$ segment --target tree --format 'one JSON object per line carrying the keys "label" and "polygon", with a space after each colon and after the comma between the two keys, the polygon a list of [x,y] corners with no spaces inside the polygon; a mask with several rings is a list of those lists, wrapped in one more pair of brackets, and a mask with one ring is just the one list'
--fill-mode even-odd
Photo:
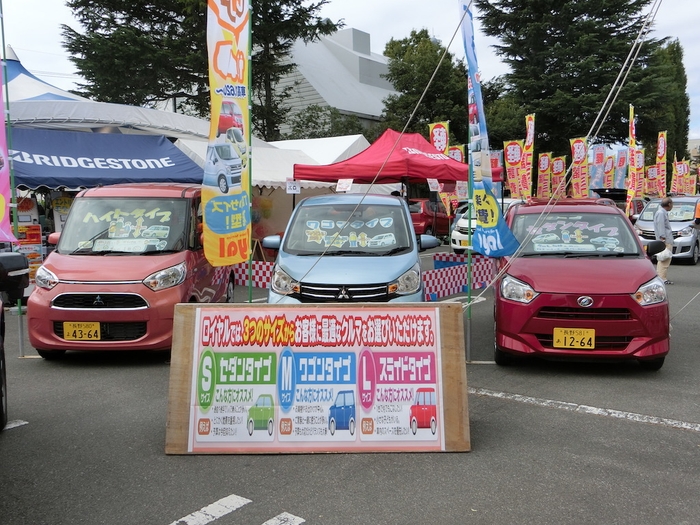
{"label": "tree", "polygon": [[82,27],[84,32],[75,31],[67,25],[62,26],[64,46],[71,55],[71,60],[87,83],[78,84],[78,94],[100,101],[141,106],[151,106],[160,101],[174,99],[178,101],[180,110],[187,110],[201,116],[209,114],[208,76],[205,31],[206,25],[206,0],[161,0],[151,1],[137,0],[127,2],[123,0],[67,0],[67,4]]}
{"label": "tree", "polygon": [[[65,48],[72,54],[71,60],[87,82],[79,85],[77,93],[96,100],[141,106],[152,106],[158,102],[176,98],[179,110],[205,117],[209,116],[208,58],[206,46],[207,0],[68,0],[67,4],[82,27],[83,33],[62,25]],[[298,39],[308,42],[338,30],[343,24],[319,18],[317,12],[330,0],[252,0],[252,127],[266,140],[279,139],[279,125],[285,121],[289,110],[284,104],[289,92],[275,90],[280,78],[296,68],[290,56],[292,44]]]}
{"label": "tree", "polygon": [[[408,38],[397,40],[391,39],[386,45],[384,53],[389,59],[387,79],[392,83],[399,95],[391,95],[384,100],[385,108],[382,118],[386,127],[398,130],[403,130],[436,68],[445,49],[439,42],[431,38],[427,30],[423,29],[419,31],[413,30]],[[458,143],[466,143],[468,136],[467,90],[466,69],[463,61],[456,61],[451,53],[448,52],[406,131],[420,133],[428,137],[428,124],[443,121],[450,121],[450,133]]]}
{"label": "tree", "polygon": [[[536,148],[540,151],[552,151],[558,154],[569,154],[569,139],[586,135],[593,124],[643,24],[642,11],[652,0],[522,0],[474,0],[482,15],[480,19],[485,33],[500,39],[501,44],[493,47],[511,69],[504,77],[508,87],[506,95],[515,108],[522,108],[525,114],[536,113]],[[628,106],[633,103],[640,118],[637,129],[639,142],[653,146],[660,127],[646,125],[646,119],[676,105],[677,95],[667,89],[674,76],[671,69],[655,64],[655,55],[664,41],[646,39],[625,84],[597,138],[600,143],[626,143],[628,134]]]}
{"label": "tree", "polygon": [[289,119],[291,130],[284,138],[289,139],[301,139],[329,137],[360,134],[366,134],[367,130],[363,126],[356,115],[342,115],[338,109],[326,106],[311,105],[292,115]]}

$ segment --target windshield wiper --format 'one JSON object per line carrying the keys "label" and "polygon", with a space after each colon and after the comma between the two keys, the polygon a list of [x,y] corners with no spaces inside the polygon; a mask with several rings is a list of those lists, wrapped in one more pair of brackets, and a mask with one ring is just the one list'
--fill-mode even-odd
{"label": "windshield wiper", "polygon": [[402,253],[407,251],[410,250],[410,247],[404,246],[402,247],[397,247],[392,249],[385,253],[380,254],[383,256],[390,256],[398,253]]}

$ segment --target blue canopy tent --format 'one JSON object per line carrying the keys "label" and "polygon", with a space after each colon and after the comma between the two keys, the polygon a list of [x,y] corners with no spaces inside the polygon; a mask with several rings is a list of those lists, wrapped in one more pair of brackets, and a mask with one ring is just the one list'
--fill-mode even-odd
{"label": "blue canopy tent", "polygon": [[12,128],[13,143],[10,155],[13,160],[16,187],[23,189],[74,189],[126,182],[171,182],[202,183],[202,169],[184,153],[163,136],[108,134],[36,129]]}

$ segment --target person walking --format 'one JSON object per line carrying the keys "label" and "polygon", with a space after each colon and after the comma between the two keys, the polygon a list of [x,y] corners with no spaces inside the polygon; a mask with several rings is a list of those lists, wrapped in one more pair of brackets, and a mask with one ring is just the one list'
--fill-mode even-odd
{"label": "person walking", "polygon": [[[671,198],[666,197],[661,200],[660,205],[654,216],[654,226],[655,238],[664,242],[667,249],[672,253],[673,251],[673,232],[669,218],[668,213],[673,207],[673,202]],[[667,286],[674,283],[668,280],[667,275],[667,270],[671,263],[672,257],[662,261],[657,257],[657,265],[656,270],[658,275]]]}

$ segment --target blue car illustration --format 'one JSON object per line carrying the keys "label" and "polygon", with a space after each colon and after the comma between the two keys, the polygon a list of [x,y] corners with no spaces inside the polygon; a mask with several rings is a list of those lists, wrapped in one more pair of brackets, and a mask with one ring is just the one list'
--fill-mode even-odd
{"label": "blue car illustration", "polygon": [[355,415],[355,400],[354,391],[350,390],[345,390],[338,393],[334,403],[329,410],[329,430],[331,435],[335,434],[336,429],[345,430],[349,430],[350,435],[354,435],[356,422]]}

